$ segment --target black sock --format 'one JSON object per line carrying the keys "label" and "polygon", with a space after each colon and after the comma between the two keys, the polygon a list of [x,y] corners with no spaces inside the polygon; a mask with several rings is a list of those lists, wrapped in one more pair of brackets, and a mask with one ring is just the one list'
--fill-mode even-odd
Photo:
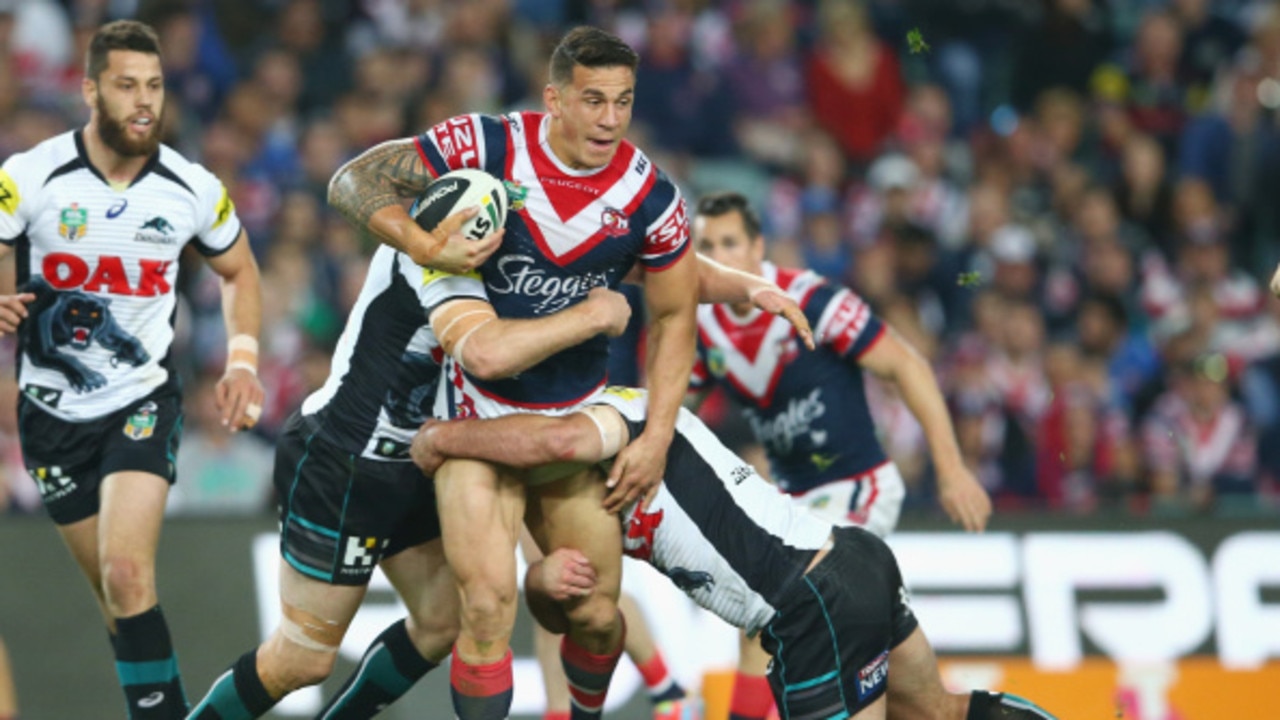
{"label": "black sock", "polygon": [[1018,696],[1005,693],[992,693],[980,690],[976,690],[971,693],[969,708],[966,720],[1057,720],[1054,716],[1036,705]]}
{"label": "black sock", "polygon": [[238,658],[232,667],[217,679],[207,694],[194,709],[189,717],[193,720],[252,720],[263,715],[273,707],[278,700],[272,698],[262,683],[256,668],[256,648]]}
{"label": "black sock", "polygon": [[360,720],[371,717],[409,691],[417,681],[437,665],[421,656],[410,639],[406,626],[406,621],[402,619],[389,627],[370,645],[355,672],[317,716],[317,720]]}
{"label": "black sock", "polygon": [[188,707],[169,633],[162,611],[158,605],[135,616],[115,619],[116,633],[111,637],[118,677],[125,694],[130,720],[167,720],[185,718]]}

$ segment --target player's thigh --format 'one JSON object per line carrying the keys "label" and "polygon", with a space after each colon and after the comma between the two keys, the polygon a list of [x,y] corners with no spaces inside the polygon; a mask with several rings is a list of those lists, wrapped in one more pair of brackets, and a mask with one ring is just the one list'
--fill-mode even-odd
{"label": "player's thigh", "polygon": [[335,655],[350,624],[363,599],[367,589],[366,584],[338,585],[317,579],[299,571],[287,562],[280,562],[279,587],[282,618],[280,627],[275,635],[271,644],[276,646],[276,651],[291,655],[306,654]]}
{"label": "player's thigh", "polygon": [[[531,503],[537,503],[538,509],[536,515],[539,526],[529,528],[545,552],[565,547],[577,549],[586,555],[596,570],[597,582],[596,592],[616,600],[620,593],[622,558],[622,530],[618,516],[606,512],[602,506],[605,489],[602,473],[592,466],[556,482],[530,488]],[[536,513],[530,513],[531,520]]]}
{"label": "player's thigh", "polygon": [[118,471],[105,476],[101,488],[101,503],[98,517],[100,553],[103,564],[108,565],[114,562],[127,562],[140,564],[139,571],[152,572],[170,485],[166,479],[153,473],[141,471]]}
{"label": "player's thigh", "polygon": [[436,471],[434,481],[445,554],[459,582],[465,585],[478,580],[515,585],[515,551],[525,512],[525,491],[520,478],[504,472],[487,463],[465,460],[449,460]]}
{"label": "player's thigh", "polygon": [[374,569],[398,538],[421,501],[424,479],[410,462],[372,460],[350,453],[320,437],[313,420],[296,415],[289,420],[277,444],[273,481],[280,501],[281,554],[287,564],[302,575],[330,585],[362,587],[368,583]]}
{"label": "player's thigh", "polygon": [[917,627],[906,639],[891,650],[889,658],[890,670],[888,680],[888,717],[894,720],[932,720],[936,718],[949,718],[948,709],[955,704],[952,697],[943,686],[934,651],[921,630]]}

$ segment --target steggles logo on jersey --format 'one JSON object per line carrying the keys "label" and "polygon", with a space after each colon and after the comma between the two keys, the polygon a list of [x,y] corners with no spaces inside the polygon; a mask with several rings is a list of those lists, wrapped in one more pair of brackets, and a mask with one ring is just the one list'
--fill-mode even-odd
{"label": "steggles logo on jersey", "polygon": [[172,234],[175,230],[174,226],[165,218],[161,216],[155,216],[140,225],[134,239],[135,241],[156,244],[174,244],[178,240]]}
{"label": "steggles logo on jersey", "polygon": [[606,272],[600,271],[567,277],[547,277],[546,271],[537,267],[533,257],[513,254],[499,259],[497,269],[501,277],[498,285],[491,282],[487,286],[490,292],[502,295],[520,295],[534,300],[533,307],[536,314],[541,315],[559,311],[578,298],[584,297],[595,287],[608,285],[608,278]]}
{"label": "steggles logo on jersey", "polygon": [[811,423],[825,414],[826,408],[821,398],[822,388],[815,388],[807,397],[794,398],[789,402],[785,411],[769,420],[762,420],[755,411],[750,411],[748,415],[749,423],[757,437],[774,452],[784,454],[790,452],[797,438],[806,434],[811,434],[811,442],[815,445],[821,445],[826,439],[826,434],[811,430]]}
{"label": "steggles logo on jersey", "polygon": [[88,221],[88,212],[73,202],[68,208],[64,208],[60,211],[58,232],[60,236],[69,241],[74,242],[84,237],[87,231]]}
{"label": "steggles logo on jersey", "polygon": [[602,211],[601,224],[606,235],[612,237],[617,237],[626,235],[629,231],[629,221],[626,215],[621,211],[612,207],[607,207]]}
{"label": "steggles logo on jersey", "polygon": [[158,407],[155,402],[148,401],[129,417],[123,429],[125,435],[135,441],[143,440],[149,438],[153,435],[157,420]]}

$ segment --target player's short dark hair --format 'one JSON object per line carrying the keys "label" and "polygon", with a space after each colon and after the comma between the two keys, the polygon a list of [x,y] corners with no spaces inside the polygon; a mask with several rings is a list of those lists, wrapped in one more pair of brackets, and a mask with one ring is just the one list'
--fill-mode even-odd
{"label": "player's short dark hair", "polygon": [[157,34],[151,26],[135,20],[118,20],[103,25],[94,33],[86,53],[86,76],[96,81],[108,63],[109,52],[115,50],[133,51],[160,56],[160,42]]}
{"label": "player's short dark hair", "polygon": [[580,26],[568,31],[551,54],[549,78],[554,85],[565,85],[572,81],[574,66],[579,65],[589,68],[628,67],[634,74],[639,62],[639,56],[632,48],[619,38],[601,29],[589,26]]}
{"label": "player's short dark hair", "polygon": [[722,192],[704,196],[698,202],[696,215],[711,217],[719,217],[734,212],[738,214],[749,237],[753,239],[761,235],[762,231],[762,224],[758,214],[744,195],[736,192]]}

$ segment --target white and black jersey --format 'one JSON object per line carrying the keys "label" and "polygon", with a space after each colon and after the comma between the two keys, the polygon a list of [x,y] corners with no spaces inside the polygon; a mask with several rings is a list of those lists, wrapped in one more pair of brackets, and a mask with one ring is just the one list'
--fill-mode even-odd
{"label": "white and black jersey", "polygon": [[405,254],[381,245],[371,260],[367,276],[333,355],[329,377],[323,386],[304,401],[301,412],[319,422],[319,436],[342,450],[370,459],[407,460],[409,446],[418,428],[431,417],[443,353],[429,323],[430,311],[447,300],[468,297],[484,298],[483,287],[474,281],[474,275],[456,276],[418,266]]}
{"label": "white and black jersey", "polygon": [[[790,585],[801,578],[815,555],[830,539],[833,526],[785,499],[748,464],[725,447],[694,413],[681,409],[668,455],[663,485],[644,513],[634,506],[625,513],[624,551],[658,568],[697,603],[734,626],[754,634],[771,620]],[[642,433],[647,413],[647,393],[629,388],[607,388],[598,401],[619,410],[628,423],[633,438]]]}
{"label": "white and black jersey", "polygon": [[18,380],[25,396],[61,420],[80,421],[104,416],[144,396],[170,380],[169,354],[172,338],[179,253],[189,241],[207,257],[230,250],[242,229],[224,185],[208,171],[163,145],[129,186],[114,186],[89,162],[80,130],[56,136],[8,159],[0,170],[0,241],[15,250],[18,288],[37,294],[20,332]]}

